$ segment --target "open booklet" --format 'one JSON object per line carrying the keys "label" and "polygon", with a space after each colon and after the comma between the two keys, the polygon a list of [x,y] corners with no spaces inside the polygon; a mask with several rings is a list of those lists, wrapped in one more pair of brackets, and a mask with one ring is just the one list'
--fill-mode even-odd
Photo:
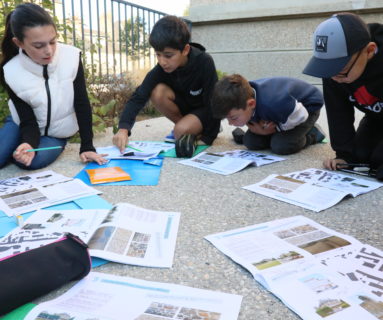
{"label": "open booklet", "polygon": [[80,180],[67,177],[49,170],[40,172],[3,180],[0,181],[0,210],[10,217],[53,205],[92,195],[101,194],[101,192],[87,185]]}
{"label": "open booklet", "polygon": [[358,240],[325,227],[303,216],[296,216],[289,218],[276,220],[216,234],[210,235],[205,238],[226,255],[247,269],[257,281],[274,294],[303,319],[312,320],[324,319],[329,320],[359,320],[382,319],[383,313],[383,288],[381,284],[383,279],[383,252],[373,247],[362,244]]}
{"label": "open booklet", "polygon": [[92,319],[123,320],[147,320],[194,319],[217,320],[236,320],[239,314],[242,297],[238,295],[200,289],[179,285],[141,280],[133,278],[110,275],[102,273],[91,272],[87,277],[83,279],[61,296],[53,300],[38,305],[30,311],[24,320],[50,319],[68,319],[85,320]]}
{"label": "open booklet", "polygon": [[26,220],[23,226],[13,230],[0,240],[0,260],[5,257],[39,247],[60,238],[64,232],[69,232],[81,238],[89,247],[91,256],[122,263],[151,267],[172,267],[173,260],[180,217],[180,213],[148,210],[125,203],[119,203],[110,210],[39,210]]}
{"label": "open booklet", "polygon": [[224,175],[227,175],[235,173],[245,168],[250,165],[260,166],[279,161],[286,160],[283,158],[254,152],[246,150],[232,150],[234,151],[229,151],[217,153],[213,153],[203,152],[193,158],[180,161],[179,163],[216,173]]}
{"label": "open booklet", "polygon": [[106,159],[119,159],[142,160],[147,160],[152,158],[157,157],[160,152],[165,152],[169,150],[174,149],[174,144],[170,144],[165,142],[160,142],[138,141],[131,141],[128,146],[122,154],[116,146],[100,147],[96,149],[98,154],[107,154]]}
{"label": "open booklet", "polygon": [[383,184],[379,182],[357,177],[337,173],[337,172],[311,168],[306,170],[294,172],[282,175],[273,174],[255,184],[243,187],[245,189],[279,200],[318,212],[328,208],[336,204],[346,197],[351,196],[355,197],[359,195],[376,189],[383,186]]}

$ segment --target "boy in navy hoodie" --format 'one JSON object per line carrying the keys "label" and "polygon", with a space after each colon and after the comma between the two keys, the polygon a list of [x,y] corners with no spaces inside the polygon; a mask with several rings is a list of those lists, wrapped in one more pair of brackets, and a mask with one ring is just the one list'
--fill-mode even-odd
{"label": "boy in navy hoodie", "polygon": [[[325,168],[335,170],[340,166],[353,163],[364,163],[377,170],[377,179],[383,179],[383,41],[383,25],[376,23],[366,25],[358,15],[350,13],[338,13],[321,23],[317,28],[314,34],[314,49],[313,56],[303,72],[316,77],[322,78],[324,98],[325,102],[332,148],[336,154],[335,159],[326,159],[323,163]],[[354,126],[354,114],[356,108],[365,114],[356,130]]]}
{"label": "boy in navy hoodie", "polygon": [[322,141],[325,137],[318,127],[314,125],[320,115],[320,109],[323,105],[323,98],[321,92],[313,86],[303,81],[294,78],[280,77],[265,78],[249,82],[240,75],[235,74],[225,77],[216,84],[214,89],[211,103],[214,117],[220,119],[227,118],[229,124],[239,127],[246,125],[248,129],[246,133],[238,128],[232,132],[236,142],[243,142],[246,147],[251,150],[259,150],[270,148],[273,153],[284,155],[295,153],[309,145]]}
{"label": "boy in navy hoodie", "polygon": [[210,106],[211,93],[217,80],[216,70],[212,57],[205,52],[205,48],[198,44],[190,43],[190,33],[185,22],[174,16],[165,16],[155,24],[148,40],[156,53],[158,63],[146,76],[142,83],[136,90],[127,103],[119,121],[119,130],[113,138],[113,143],[123,152],[128,142],[128,136],[134,124],[136,116],[149,99],[160,112],[175,124],[173,131],[177,157],[192,157],[198,139],[207,144],[212,144],[219,131],[220,121],[212,117]]}

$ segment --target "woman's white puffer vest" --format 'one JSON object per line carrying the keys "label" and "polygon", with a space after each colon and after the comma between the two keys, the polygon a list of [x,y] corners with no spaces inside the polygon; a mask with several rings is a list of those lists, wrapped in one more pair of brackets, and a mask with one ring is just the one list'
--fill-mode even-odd
{"label": "woman's white puffer vest", "polygon": [[[45,79],[43,73],[44,67],[36,63],[20,50],[18,55],[11,59],[4,67],[4,76],[6,82],[14,93],[21,99],[32,107],[37,120],[41,135],[46,135],[58,138],[66,138],[71,136],[79,130],[74,107],[74,95],[73,82],[76,77],[78,71],[80,55],[80,50],[72,46],[58,43],[55,54],[52,61],[47,67],[48,79]],[[14,123],[20,123],[18,114],[12,101],[10,99],[8,103]],[[48,130],[46,130],[47,124],[49,124]],[[50,106],[50,113],[48,110]]]}

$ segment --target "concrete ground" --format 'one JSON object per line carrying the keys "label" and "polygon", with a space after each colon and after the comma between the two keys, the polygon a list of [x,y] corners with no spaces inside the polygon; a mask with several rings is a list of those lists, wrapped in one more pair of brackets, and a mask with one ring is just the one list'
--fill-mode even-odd
{"label": "concrete ground", "polygon": [[[178,235],[173,268],[169,269],[162,269],[139,267],[114,263],[109,263],[94,270],[96,271],[134,277],[147,280],[173,283],[243,295],[243,300],[239,320],[290,320],[299,318],[274,296],[258,284],[246,270],[229,259],[203,238],[207,235],[276,219],[299,215],[303,215],[339,232],[351,235],[365,243],[383,249],[382,225],[383,217],[380,211],[383,204],[383,188],[355,198],[346,199],[330,209],[317,213],[244,190],[242,186],[253,184],[273,173],[286,173],[313,167],[321,168],[322,159],[333,156],[329,143],[312,146],[295,155],[287,156],[285,161],[258,168],[252,167],[232,175],[224,176],[178,164],[178,159],[165,158],[158,186],[132,186],[98,187],[103,193],[102,197],[111,203],[126,202],[149,209],[181,212],[181,220]],[[133,131],[132,140],[161,140],[172,129],[172,125],[165,117],[138,122]],[[75,176],[83,167],[78,158],[79,145],[71,144],[57,161],[47,168],[68,176]],[[233,143],[231,136],[232,128],[223,120],[223,130],[209,151],[223,151],[243,148]],[[12,164],[0,171],[0,178],[7,178],[20,175],[24,173]],[[95,146],[106,146],[111,144],[112,133],[109,132],[95,138]],[[52,298],[65,291],[66,287],[38,300],[43,301]],[[327,131],[323,115],[321,117],[322,127]]]}

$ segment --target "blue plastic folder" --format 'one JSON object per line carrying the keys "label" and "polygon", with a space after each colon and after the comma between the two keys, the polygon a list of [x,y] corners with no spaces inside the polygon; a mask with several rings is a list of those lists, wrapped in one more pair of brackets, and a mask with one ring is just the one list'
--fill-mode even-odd
{"label": "blue plastic folder", "polygon": [[[78,199],[65,203],[44,208],[50,210],[54,209],[61,210],[87,209],[108,209],[113,208],[111,204],[102,198],[96,195],[91,196]],[[4,212],[0,211],[0,237],[4,236],[11,231],[17,226],[16,221],[14,217],[8,217]],[[107,260],[92,257],[92,268],[102,265],[108,262]],[[34,211],[22,215],[24,219],[28,218],[31,215],[36,211]]]}
{"label": "blue plastic folder", "polygon": [[97,184],[97,186],[104,185],[138,185],[153,186],[158,184],[160,174],[163,160],[163,158],[153,158],[156,160],[155,163],[146,163],[145,161],[137,160],[129,160],[121,159],[111,160],[106,164],[101,166],[95,163],[88,163],[83,170],[82,170],[73,178],[78,178],[88,185],[92,185],[90,182],[87,172],[84,170],[91,169],[110,167],[120,167],[130,175],[132,180],[124,181],[113,182],[101,184]]}

